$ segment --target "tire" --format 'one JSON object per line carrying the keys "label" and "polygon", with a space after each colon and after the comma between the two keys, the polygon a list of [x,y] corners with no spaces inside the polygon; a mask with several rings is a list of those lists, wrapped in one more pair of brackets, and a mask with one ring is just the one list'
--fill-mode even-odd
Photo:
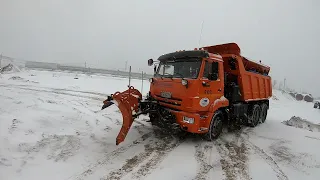
{"label": "tire", "polygon": [[252,108],[250,114],[248,118],[248,122],[250,127],[254,127],[258,125],[260,121],[261,117],[260,115],[261,113],[261,109],[259,105],[258,104],[254,104]]}
{"label": "tire", "polygon": [[268,110],[268,106],[266,104],[262,104],[261,107],[260,122],[260,123],[264,123],[266,119]]}
{"label": "tire", "polygon": [[164,125],[159,118],[160,117],[155,114],[151,114],[149,115],[150,121],[152,126],[155,127],[162,129],[165,129],[165,126]]}
{"label": "tire", "polygon": [[205,135],[205,137],[208,141],[212,141],[218,138],[220,135],[222,131],[223,127],[223,113],[221,111],[218,111],[213,115],[212,119],[210,123],[209,130]]}

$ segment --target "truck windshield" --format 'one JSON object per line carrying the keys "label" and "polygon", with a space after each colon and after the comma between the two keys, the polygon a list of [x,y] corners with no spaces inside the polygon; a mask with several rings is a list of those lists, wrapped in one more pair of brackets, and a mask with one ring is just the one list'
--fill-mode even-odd
{"label": "truck windshield", "polygon": [[180,59],[178,60],[172,61],[160,62],[158,70],[156,74],[157,77],[178,78],[185,78],[196,79],[198,76],[200,70],[201,64],[202,61],[199,59]]}

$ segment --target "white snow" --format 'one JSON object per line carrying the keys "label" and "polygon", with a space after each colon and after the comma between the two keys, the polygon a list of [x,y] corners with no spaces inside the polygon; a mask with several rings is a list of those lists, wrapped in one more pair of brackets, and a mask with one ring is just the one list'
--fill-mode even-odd
{"label": "white snow", "polygon": [[283,121],[283,123],[289,126],[292,126],[298,128],[305,129],[311,131],[320,132],[320,126],[319,124],[315,124],[308,121],[304,119],[302,119],[299,117],[294,116],[289,119],[291,120]]}
{"label": "white snow", "polygon": [[221,98],[215,100],[214,103],[215,106],[218,102],[222,101],[226,101],[227,99],[223,96],[219,97]]}
{"label": "white snow", "polygon": [[[116,105],[100,110],[107,95],[127,89],[128,79],[102,75],[92,75],[50,71],[39,71],[31,70],[4,74],[0,75],[0,180],[7,180],[24,179],[28,180],[79,179],[184,179],[256,179],[261,180],[284,179],[297,180],[320,179],[320,133],[316,129],[320,122],[320,110],[313,108],[313,103],[295,101],[290,95],[274,90],[266,122],[254,128],[244,127],[239,131],[233,132],[225,132],[215,142],[208,142],[196,136],[189,135],[184,140],[153,128],[147,121],[149,117],[141,116],[135,120],[124,142],[116,146],[115,141],[122,124],[122,117]],[[141,81],[132,79],[131,84],[140,91]],[[149,82],[145,79],[143,93],[147,93],[149,89]],[[223,100],[223,95],[218,101]],[[291,119],[293,116],[300,117]],[[311,132],[309,127],[313,128]]]}

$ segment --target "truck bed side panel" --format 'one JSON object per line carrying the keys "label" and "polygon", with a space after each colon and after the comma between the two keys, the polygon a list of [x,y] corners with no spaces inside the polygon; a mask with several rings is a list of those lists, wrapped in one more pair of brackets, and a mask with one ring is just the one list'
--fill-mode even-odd
{"label": "truck bed side panel", "polygon": [[271,86],[271,78],[268,76],[266,76],[251,72],[245,72],[240,76],[239,80],[242,96],[244,101],[261,100],[270,98],[272,93]]}

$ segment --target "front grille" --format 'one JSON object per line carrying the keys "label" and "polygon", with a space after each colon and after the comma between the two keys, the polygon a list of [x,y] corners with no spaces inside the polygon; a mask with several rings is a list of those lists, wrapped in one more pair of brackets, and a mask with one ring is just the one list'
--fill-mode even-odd
{"label": "front grille", "polygon": [[177,98],[173,98],[175,97],[168,99],[170,98],[164,98],[158,95],[156,95],[156,97],[157,101],[161,102],[161,103],[170,105],[175,106],[181,106],[182,102],[182,99]]}
{"label": "front grille", "polygon": [[[177,98],[172,97],[167,99],[171,100],[182,101],[182,99],[178,98]],[[156,97],[164,99],[166,99],[160,96],[160,95],[156,95]]]}
{"label": "front grille", "polygon": [[163,103],[177,106],[181,106],[181,104],[179,103],[173,102],[169,102],[161,100],[158,100],[158,101]]}

